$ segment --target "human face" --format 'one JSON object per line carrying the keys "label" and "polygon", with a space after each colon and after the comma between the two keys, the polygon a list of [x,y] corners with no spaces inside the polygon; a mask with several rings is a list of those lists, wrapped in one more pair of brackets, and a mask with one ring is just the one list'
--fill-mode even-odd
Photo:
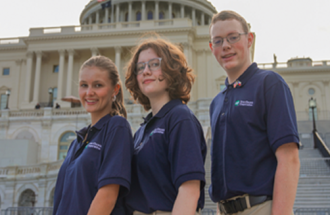
{"label": "human face", "polygon": [[91,113],[92,120],[92,124],[94,124],[100,119],[107,114],[111,113],[112,99],[116,93],[113,87],[109,78],[108,72],[97,67],[93,66],[91,67],[86,67],[81,70],[79,74],[79,94],[82,106],[86,109],[87,112]]}
{"label": "human face", "polygon": [[240,40],[232,44],[230,44],[225,38],[221,46],[214,47],[210,44],[211,51],[219,63],[224,69],[228,73],[242,73],[249,67],[251,63],[250,56],[250,52],[249,48],[251,47],[253,40],[253,34],[249,33],[245,35],[241,23],[237,20],[232,19],[228,20],[223,20],[225,21],[220,20],[213,24],[210,31],[211,39],[218,37],[224,38],[233,33],[240,33]]}
{"label": "human face", "polygon": [[[162,98],[169,97],[168,91],[165,90],[169,87],[168,86],[167,82],[163,76],[163,74],[160,66],[158,69],[151,71],[150,70],[148,66],[146,66],[143,71],[143,72],[137,75],[137,79],[141,92],[150,99],[155,98],[161,99]],[[140,52],[138,60],[137,64],[138,63],[145,63],[152,59],[159,58],[153,49],[149,48]],[[160,62],[163,63],[165,62]]]}

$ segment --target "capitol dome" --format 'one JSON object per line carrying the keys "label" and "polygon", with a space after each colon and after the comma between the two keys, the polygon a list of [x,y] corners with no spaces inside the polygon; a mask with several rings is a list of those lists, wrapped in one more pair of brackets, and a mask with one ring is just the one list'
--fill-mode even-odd
{"label": "capitol dome", "polygon": [[[135,22],[147,20],[164,20],[180,18],[190,18],[192,21],[192,25],[208,25],[214,13],[217,13],[215,7],[209,2],[205,0],[158,0],[154,1],[138,0],[113,0],[107,1],[95,0],[91,0],[82,12],[80,18],[81,25],[102,24],[125,22]],[[162,21],[158,24],[162,25]]]}

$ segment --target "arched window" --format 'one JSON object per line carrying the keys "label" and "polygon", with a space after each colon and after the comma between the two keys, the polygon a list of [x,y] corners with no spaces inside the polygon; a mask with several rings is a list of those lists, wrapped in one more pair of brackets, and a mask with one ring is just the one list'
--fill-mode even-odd
{"label": "arched window", "polygon": [[125,21],[128,22],[128,12],[126,12],[125,15]]}
{"label": "arched window", "polygon": [[149,20],[153,20],[153,12],[152,11],[148,11],[147,18]]}
{"label": "arched window", "polygon": [[165,18],[164,12],[160,12],[159,14],[159,18],[160,20]]}
{"label": "arched window", "polygon": [[34,207],[34,206],[36,202],[36,194],[30,189],[26,189],[28,190],[23,191],[21,195],[20,196],[18,204],[19,207]]}
{"label": "arched window", "polygon": [[141,12],[139,11],[137,12],[136,13],[136,21],[140,21],[141,19]]}
{"label": "arched window", "polygon": [[74,133],[71,131],[64,133],[60,139],[59,143],[58,154],[58,160],[61,160],[65,158],[67,154],[68,149],[70,144],[76,137],[75,133]]}

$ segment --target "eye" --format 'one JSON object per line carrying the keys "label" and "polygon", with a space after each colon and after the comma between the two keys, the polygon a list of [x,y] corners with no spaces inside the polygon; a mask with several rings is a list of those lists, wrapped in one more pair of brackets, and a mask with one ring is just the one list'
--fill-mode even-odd
{"label": "eye", "polygon": [[80,84],[80,87],[84,88],[87,87],[87,84]]}
{"label": "eye", "polygon": [[231,41],[235,41],[240,37],[238,35],[232,35],[227,38]]}
{"label": "eye", "polygon": [[95,87],[98,88],[102,87],[104,85],[100,84],[95,84]]}
{"label": "eye", "polygon": [[221,44],[222,42],[222,38],[218,38],[213,40],[213,44]]}

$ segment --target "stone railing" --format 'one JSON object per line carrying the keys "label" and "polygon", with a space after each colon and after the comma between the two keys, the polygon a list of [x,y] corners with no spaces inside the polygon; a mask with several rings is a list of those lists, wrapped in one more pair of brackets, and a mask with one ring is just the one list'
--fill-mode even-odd
{"label": "stone railing", "polygon": [[30,28],[30,36],[46,36],[52,34],[56,34],[61,35],[77,33],[84,33],[90,31],[98,31],[111,29],[112,30],[121,30],[125,29],[130,28],[130,30],[135,28],[139,29],[153,29],[157,26],[168,26],[180,28],[192,27],[192,21],[187,18],[178,18],[174,19],[150,20],[139,21],[125,22],[112,23],[100,24],[95,24],[76,26],[63,26],[59,27],[37,28]]}
{"label": "stone railing", "polygon": [[0,119],[3,118],[30,118],[28,117],[39,118],[48,116],[66,116],[73,115],[71,116],[82,115],[86,115],[88,114],[85,109],[81,108],[71,108],[55,109],[47,107],[45,108],[29,110],[4,110],[0,111]]}
{"label": "stone railing", "polygon": [[[312,120],[311,117],[307,111],[298,111],[296,112],[297,120],[298,121],[310,121]],[[316,120],[330,120],[330,111],[317,111]]]}
{"label": "stone railing", "polygon": [[48,176],[53,175],[57,175],[58,171],[64,161],[62,160],[50,163],[44,163],[35,165],[23,166],[12,166],[0,168],[0,180],[7,179],[11,179],[9,180],[21,178],[40,177]]}
{"label": "stone railing", "polygon": [[11,45],[15,44],[20,45],[25,45],[25,43],[24,43],[22,38],[1,38],[0,41],[0,45]]}
{"label": "stone railing", "polygon": [[[264,69],[272,69],[291,68],[298,68],[296,67],[289,67],[287,63],[288,62],[279,62],[277,63],[257,63],[259,68]],[[312,65],[311,63],[310,67],[329,66],[330,66],[330,60],[325,60],[321,61],[312,61]],[[309,67],[307,66],[301,66],[304,67]]]}

